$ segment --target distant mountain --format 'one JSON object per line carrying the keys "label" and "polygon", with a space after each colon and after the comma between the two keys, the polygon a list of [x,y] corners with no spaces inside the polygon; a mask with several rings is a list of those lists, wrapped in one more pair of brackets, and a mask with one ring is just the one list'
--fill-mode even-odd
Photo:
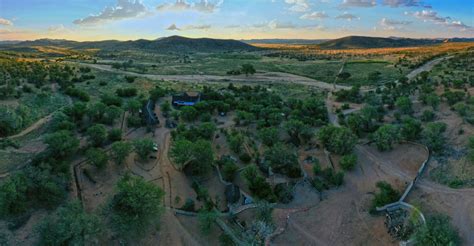
{"label": "distant mountain", "polygon": [[329,41],[331,39],[251,39],[249,40],[240,40],[243,42],[250,44],[280,44],[307,45],[318,44]]}
{"label": "distant mountain", "polygon": [[319,45],[322,49],[353,49],[376,48],[403,47],[418,46],[437,44],[442,42],[442,40],[436,39],[421,39],[399,38],[386,38],[376,37],[354,36],[350,36],[341,38],[328,41],[323,43]]}
{"label": "distant mountain", "polygon": [[50,46],[69,48],[74,50],[93,49],[99,49],[103,52],[108,52],[128,50],[139,50],[153,52],[169,52],[173,53],[192,52],[217,52],[240,51],[253,51],[258,49],[258,48],[236,40],[228,40],[204,38],[197,38],[197,39],[178,36],[173,36],[154,40],[148,40],[142,39],[130,41],[119,41],[115,40],[95,41],[81,42],[66,40],[42,39],[31,41],[26,41],[13,44],[14,47]]}

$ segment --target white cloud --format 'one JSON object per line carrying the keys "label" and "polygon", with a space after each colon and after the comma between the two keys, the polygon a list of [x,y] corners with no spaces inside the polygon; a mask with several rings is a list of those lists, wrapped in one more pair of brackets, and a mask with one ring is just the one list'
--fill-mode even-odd
{"label": "white cloud", "polygon": [[343,1],[340,5],[340,7],[344,8],[351,7],[372,7],[376,6],[376,1],[374,0],[343,0]]}
{"label": "white cloud", "polygon": [[322,12],[314,12],[305,14],[299,18],[302,18],[300,19],[314,20],[321,19],[329,17],[324,11]]}
{"label": "white cloud", "polygon": [[268,23],[268,27],[272,29],[291,29],[297,27],[292,23],[283,23],[276,20],[273,20]]}
{"label": "white cloud", "polygon": [[419,0],[383,0],[382,4],[385,5],[392,7],[399,7],[404,6],[406,7],[421,6],[421,1]]}
{"label": "white cloud", "polygon": [[172,24],[165,30],[174,31],[191,30],[206,30],[211,28],[212,26],[207,24],[201,25],[188,25],[182,28],[179,28],[176,24]]}
{"label": "white cloud", "polygon": [[184,27],[183,29],[186,30],[207,30],[211,28],[213,26],[206,24],[202,25],[189,25]]}
{"label": "white cloud", "polygon": [[222,5],[224,1],[223,0],[213,1],[205,0],[201,0],[198,2],[191,2],[191,3],[186,0],[176,0],[176,2],[174,3],[167,3],[159,5],[156,9],[159,11],[180,11],[191,10],[206,13],[212,13],[216,11]]}
{"label": "white cloud", "polygon": [[336,16],[336,19],[344,19],[349,21],[356,20],[360,20],[360,17],[358,17],[354,15],[347,12],[344,12],[343,14]]}
{"label": "white cloud", "polygon": [[112,21],[141,16],[147,12],[147,8],[141,1],[137,0],[117,0],[117,4],[114,6],[110,6],[106,7],[103,11],[96,15],[91,15],[87,17],[82,19],[78,19],[73,22],[74,24],[83,25],[91,25],[99,23],[106,21]]}
{"label": "white cloud", "polygon": [[58,34],[67,33],[71,33],[72,31],[65,27],[63,24],[58,24],[60,25],[55,25],[49,26],[47,30],[49,34]]}
{"label": "white cloud", "polygon": [[425,22],[431,22],[435,24],[445,26],[445,27],[457,29],[461,31],[474,31],[474,28],[465,24],[458,20],[454,20],[450,17],[445,17],[439,16],[437,12],[430,10],[421,10],[423,11],[409,12],[405,12],[405,15],[410,15]]}
{"label": "white cloud", "polygon": [[382,18],[379,24],[383,29],[388,30],[395,30],[400,29],[404,26],[408,25],[412,23],[411,21],[405,21],[391,20],[386,18]]}
{"label": "white cloud", "polygon": [[0,18],[0,25],[9,26],[13,25],[12,21],[8,20],[9,19]]}
{"label": "white cloud", "polygon": [[309,10],[310,8],[308,1],[309,0],[285,0],[285,3],[289,4],[292,6],[288,9],[291,11],[296,12],[305,12]]}
{"label": "white cloud", "polygon": [[175,25],[176,24],[172,24],[167,28],[165,29],[168,30],[173,31],[177,31],[182,30]]}

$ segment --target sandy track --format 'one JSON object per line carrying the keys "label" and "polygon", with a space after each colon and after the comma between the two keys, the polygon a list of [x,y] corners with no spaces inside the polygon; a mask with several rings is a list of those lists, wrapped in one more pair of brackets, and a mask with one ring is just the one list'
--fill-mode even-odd
{"label": "sandy track", "polygon": [[433,67],[442,62],[453,57],[454,56],[446,56],[448,57],[443,57],[432,60],[428,62],[416,69],[410,72],[406,77],[410,80],[411,80],[420,74],[425,71],[430,71]]}
{"label": "sandy track", "polygon": [[[81,63],[75,63],[85,66],[104,71],[132,76],[143,77],[154,80],[173,81],[177,81],[189,83],[197,83],[201,82],[214,83],[230,82],[237,83],[246,83],[250,84],[259,83],[274,83],[293,84],[297,84],[315,87],[326,90],[330,90],[334,88],[334,85],[328,83],[297,75],[279,72],[263,72],[248,76],[243,75],[237,76],[202,75],[165,75],[143,74],[115,69],[109,65]],[[336,85],[336,89],[350,89],[350,86]]]}

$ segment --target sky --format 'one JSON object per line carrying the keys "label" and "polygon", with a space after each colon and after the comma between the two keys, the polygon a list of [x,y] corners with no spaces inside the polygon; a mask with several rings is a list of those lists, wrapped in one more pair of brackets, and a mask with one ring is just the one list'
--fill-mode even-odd
{"label": "sky", "polygon": [[474,0],[0,0],[0,40],[32,40],[42,38],[79,40],[77,41],[114,39],[121,40],[152,39],[175,35],[190,37],[206,37],[228,39],[329,39],[352,35],[388,37],[390,36],[420,38],[474,37]]}

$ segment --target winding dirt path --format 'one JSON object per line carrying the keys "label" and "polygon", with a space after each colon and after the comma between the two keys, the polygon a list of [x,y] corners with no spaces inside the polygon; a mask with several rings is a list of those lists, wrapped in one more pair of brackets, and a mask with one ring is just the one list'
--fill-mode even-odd
{"label": "winding dirt path", "polygon": [[178,81],[188,83],[204,82],[211,83],[220,83],[224,82],[243,83],[249,84],[262,83],[298,84],[315,87],[326,90],[330,90],[334,88],[339,89],[350,89],[350,86],[336,85],[301,76],[282,72],[263,72],[248,76],[243,75],[237,76],[204,75],[166,75],[144,74],[120,70],[112,68],[110,65],[71,62],[71,63],[78,64],[100,70],[109,72],[122,74],[131,76],[142,77],[154,80],[173,81]]}

